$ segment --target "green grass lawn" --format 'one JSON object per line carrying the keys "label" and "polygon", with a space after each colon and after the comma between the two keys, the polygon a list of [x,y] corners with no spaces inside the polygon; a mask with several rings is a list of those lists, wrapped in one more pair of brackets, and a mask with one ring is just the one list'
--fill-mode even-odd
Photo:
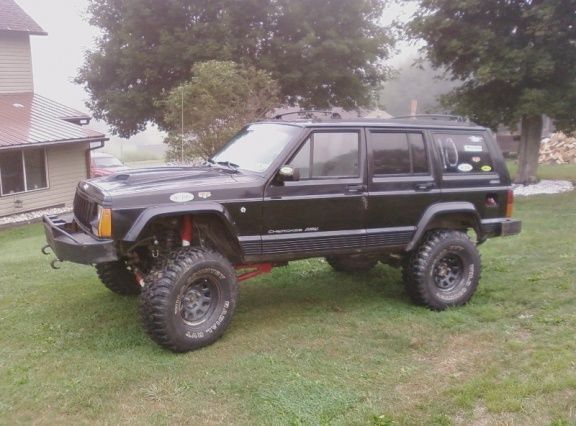
{"label": "green grass lawn", "polygon": [[[537,174],[540,179],[553,180],[567,180],[572,182],[576,181],[576,164],[566,164],[562,165],[540,165],[538,168]],[[507,165],[510,172],[511,176],[515,176],[518,168],[517,161],[512,160],[508,160]]]}
{"label": "green grass lawn", "polygon": [[519,237],[495,239],[481,246],[484,268],[479,291],[468,306],[438,314],[410,304],[403,290],[399,271],[382,266],[365,275],[349,276],[335,273],[321,260],[297,262],[242,285],[238,310],[230,329],[219,342],[205,349],[183,355],[171,354],[152,343],[142,332],[138,323],[136,300],[112,295],[99,283],[92,268],[65,263],[60,271],[51,271],[48,260],[38,252],[43,243],[40,225],[0,232],[0,424],[28,423],[51,424],[121,423],[186,424],[459,424],[576,425],[576,225],[576,193],[518,199],[515,214],[524,221],[525,231]]}

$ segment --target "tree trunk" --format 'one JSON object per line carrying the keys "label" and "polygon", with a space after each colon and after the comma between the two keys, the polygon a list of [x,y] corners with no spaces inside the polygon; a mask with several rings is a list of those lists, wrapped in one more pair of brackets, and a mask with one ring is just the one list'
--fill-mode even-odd
{"label": "tree trunk", "polygon": [[543,120],[541,115],[534,115],[526,116],[522,116],[521,129],[521,137],[518,160],[518,170],[515,183],[527,185],[535,183],[539,180],[536,175],[537,170],[543,124]]}

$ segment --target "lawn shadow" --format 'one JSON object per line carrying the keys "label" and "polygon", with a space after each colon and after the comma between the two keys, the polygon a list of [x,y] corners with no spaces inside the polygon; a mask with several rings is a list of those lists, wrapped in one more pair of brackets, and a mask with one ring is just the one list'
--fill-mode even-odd
{"label": "lawn shadow", "polygon": [[411,310],[413,306],[404,290],[400,271],[387,266],[379,266],[370,272],[353,274],[338,273],[326,268],[317,269],[310,271],[300,271],[295,267],[290,267],[285,270],[279,270],[254,282],[241,284],[238,314],[248,318],[253,315],[256,319],[260,314],[274,312],[278,320],[304,314],[308,312],[331,311],[336,313],[358,311],[377,308],[383,312],[392,311],[397,315],[400,310]]}

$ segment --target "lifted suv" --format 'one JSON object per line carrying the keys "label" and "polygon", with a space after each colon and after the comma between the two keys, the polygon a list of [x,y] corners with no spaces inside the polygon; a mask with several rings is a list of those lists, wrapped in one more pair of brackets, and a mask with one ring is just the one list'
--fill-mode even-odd
{"label": "lifted suv", "polygon": [[140,294],[140,313],[144,327],[156,343],[181,353],[211,344],[221,336],[233,317],[237,299],[237,283],[295,260],[322,256],[337,271],[350,273],[368,271],[379,262],[402,266],[407,293],[414,302],[438,310],[467,303],[477,287],[480,273],[480,257],[476,247],[488,238],[520,233],[521,222],[511,219],[513,196],[510,180],[503,158],[489,130],[473,124],[445,119],[400,119],[365,121],[277,119],[248,125],[202,167],[188,168],[179,167],[132,170],[78,184],[73,215],[43,217],[48,244],[59,260],[95,265],[99,278],[111,291],[123,295]]}

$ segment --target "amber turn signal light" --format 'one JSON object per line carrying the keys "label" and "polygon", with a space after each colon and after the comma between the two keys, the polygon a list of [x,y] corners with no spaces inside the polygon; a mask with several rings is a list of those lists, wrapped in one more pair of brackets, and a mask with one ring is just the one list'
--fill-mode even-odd
{"label": "amber turn signal light", "polygon": [[112,232],[112,228],[111,209],[105,208],[99,208],[98,227],[98,236],[101,238],[107,238],[111,237]]}

